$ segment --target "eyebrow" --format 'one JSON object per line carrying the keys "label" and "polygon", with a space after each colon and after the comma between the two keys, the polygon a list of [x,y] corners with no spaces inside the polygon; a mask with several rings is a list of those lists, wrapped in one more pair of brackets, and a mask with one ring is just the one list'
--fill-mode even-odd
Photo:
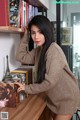
{"label": "eyebrow", "polygon": [[[31,32],[36,32],[33,30],[31,30]],[[41,31],[40,28],[37,32]]]}

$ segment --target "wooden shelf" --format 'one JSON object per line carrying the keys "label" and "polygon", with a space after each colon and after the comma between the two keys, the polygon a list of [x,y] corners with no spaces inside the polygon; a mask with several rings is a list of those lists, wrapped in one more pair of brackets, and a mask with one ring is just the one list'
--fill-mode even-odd
{"label": "wooden shelf", "polygon": [[9,26],[0,26],[0,32],[4,32],[13,33],[23,33],[25,31],[20,28],[17,28]]}
{"label": "wooden shelf", "polygon": [[32,6],[42,7],[46,9],[48,8],[45,6],[38,0],[34,1],[36,0],[28,0],[29,4],[34,5]]}

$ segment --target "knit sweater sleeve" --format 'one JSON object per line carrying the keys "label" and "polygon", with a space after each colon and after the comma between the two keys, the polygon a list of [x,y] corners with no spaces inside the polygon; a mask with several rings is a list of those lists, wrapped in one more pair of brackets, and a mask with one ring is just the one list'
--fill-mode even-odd
{"label": "knit sweater sleeve", "polygon": [[16,55],[16,60],[17,60],[22,63],[25,64],[34,64],[35,58],[35,49],[34,49],[31,51],[28,50],[28,44],[29,40],[28,39],[28,35],[26,31],[20,42],[20,44],[17,50]]}
{"label": "knit sweater sleeve", "polygon": [[55,86],[59,80],[59,79],[61,75],[62,70],[64,65],[64,63],[62,59],[62,57],[58,50],[56,50],[58,49],[53,47],[47,54],[46,61],[46,69],[45,78],[42,83],[38,84],[39,83],[35,84],[37,83],[33,84],[31,84],[26,86],[26,92],[28,92],[30,94],[34,94],[48,91],[50,89],[53,87],[55,87]]}

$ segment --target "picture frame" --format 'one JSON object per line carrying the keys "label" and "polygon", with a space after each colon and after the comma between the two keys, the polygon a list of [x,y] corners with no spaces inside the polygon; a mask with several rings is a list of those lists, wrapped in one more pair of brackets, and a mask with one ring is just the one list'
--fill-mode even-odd
{"label": "picture frame", "polygon": [[28,84],[28,71],[24,70],[14,70],[12,71],[11,72],[11,73],[13,81],[17,81],[23,84]]}
{"label": "picture frame", "polygon": [[35,66],[33,65],[29,65],[25,64],[27,65],[24,64],[22,65],[18,68],[16,69],[19,70],[24,70],[28,71],[28,84],[34,84],[36,81],[36,77]]}
{"label": "picture frame", "polygon": [[61,29],[61,45],[72,45],[72,27],[64,27],[62,28]]}

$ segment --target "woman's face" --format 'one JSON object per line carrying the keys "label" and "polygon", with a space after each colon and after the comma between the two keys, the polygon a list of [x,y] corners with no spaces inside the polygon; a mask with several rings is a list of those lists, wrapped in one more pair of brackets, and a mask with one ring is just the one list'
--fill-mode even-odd
{"label": "woman's face", "polygon": [[37,45],[37,46],[41,46],[45,43],[45,39],[44,35],[43,35],[38,27],[34,25],[32,25],[31,28],[31,36],[33,40]]}

